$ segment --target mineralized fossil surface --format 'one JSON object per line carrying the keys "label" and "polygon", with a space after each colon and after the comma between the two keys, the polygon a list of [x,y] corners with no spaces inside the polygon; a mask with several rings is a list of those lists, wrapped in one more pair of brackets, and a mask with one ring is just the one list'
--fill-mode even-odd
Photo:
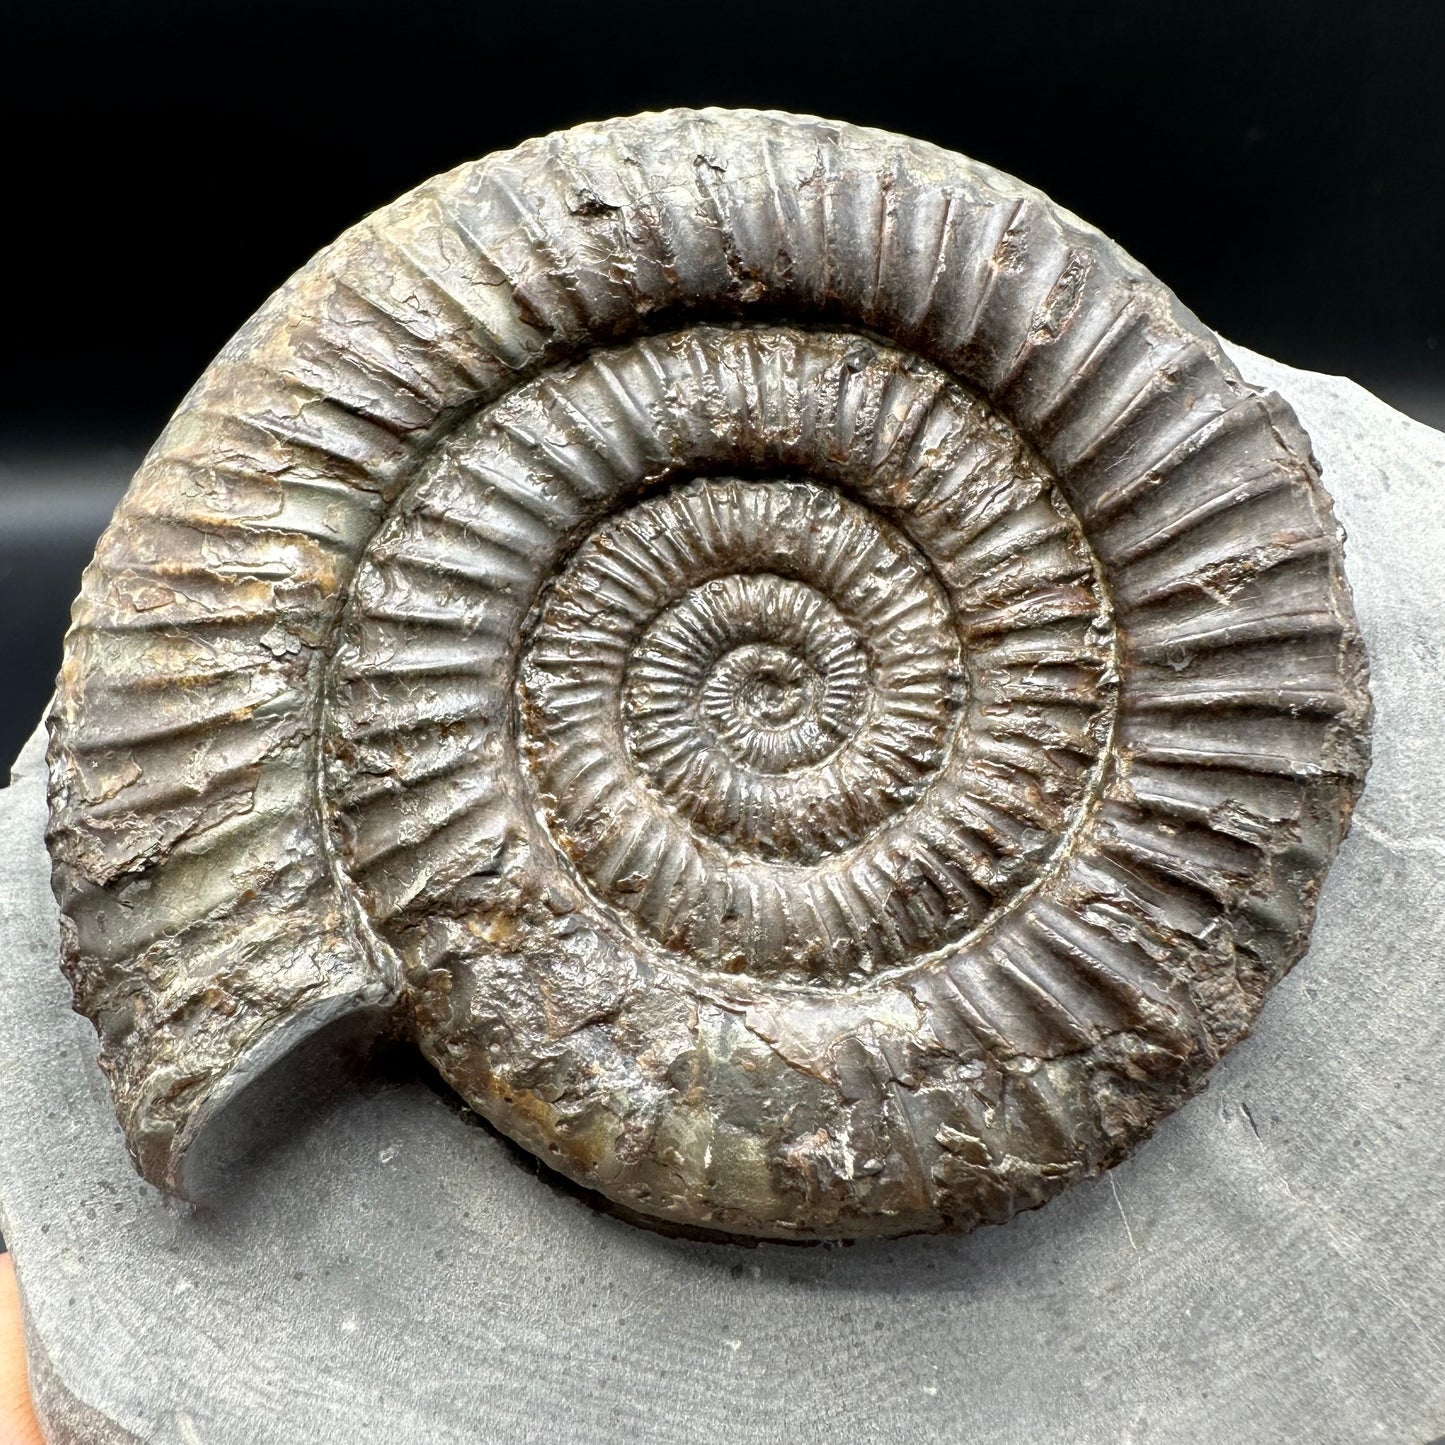
{"label": "mineralized fossil surface", "polygon": [[757,1237],[820,1238],[964,1228],[1005,1218],[1120,1160],[1250,1027],[1269,988],[1303,953],[1319,887],[1365,775],[1370,702],[1337,529],[1305,436],[1281,399],[1244,383],[1208,331],[1112,243],[1016,180],[921,142],[788,115],[704,110],[614,120],[534,141],[434,179],[349,231],[268,301],[198,383],[144,463],[85,577],[52,719],[52,855],[75,1005],[95,1021],[120,1120],[142,1173],[184,1193],[188,1151],[218,1111],[289,1046],[350,1011],[373,1010],[409,1036],[472,1107],[553,1166],[640,1217]]}

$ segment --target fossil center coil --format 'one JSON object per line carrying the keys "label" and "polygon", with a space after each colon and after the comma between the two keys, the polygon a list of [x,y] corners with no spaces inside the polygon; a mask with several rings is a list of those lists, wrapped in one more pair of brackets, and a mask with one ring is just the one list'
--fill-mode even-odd
{"label": "fossil center coil", "polygon": [[[1044,466],[985,405],[918,360],[847,334],[699,327],[613,351],[516,393],[465,430],[407,496],[360,573],[341,696],[365,701],[338,714],[349,763],[338,796],[349,799],[357,746],[420,757],[418,797],[441,788],[486,824],[476,837],[548,873],[548,849],[612,916],[686,965],[800,984],[855,983],[957,940],[1037,878],[1095,782],[1112,718],[1113,633],[1094,558]],[[381,900],[412,894],[416,868],[466,868],[467,816],[445,806],[429,839],[414,834],[374,872],[364,844],[350,847],[355,876]],[[394,786],[347,809],[351,835],[391,837],[408,793]],[[473,687],[466,747],[443,754],[460,721],[451,691],[417,692],[415,675],[445,666]],[[887,450],[860,456],[851,442],[861,427],[887,437]],[[716,420],[730,387],[738,392],[726,425]],[[516,747],[517,780],[495,766]]]}

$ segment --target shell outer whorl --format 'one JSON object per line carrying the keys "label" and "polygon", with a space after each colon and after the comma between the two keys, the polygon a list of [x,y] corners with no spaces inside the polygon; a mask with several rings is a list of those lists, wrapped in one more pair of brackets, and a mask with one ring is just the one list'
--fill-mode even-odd
{"label": "shell outer whorl", "polygon": [[439,176],[348,232],[269,301],[201,380],[143,465],[84,578],[52,717],[52,855],[75,1005],[94,1020],[127,1141],[147,1178],[183,1192],[187,1151],[210,1117],[289,1043],[351,1009],[388,1007],[469,1104],[546,1161],[639,1216],[758,1237],[818,1238],[965,1228],[1006,1217],[1121,1159],[1249,1028],[1269,988],[1304,951],[1318,888],[1364,778],[1370,706],[1337,529],[1303,435],[1283,401],[1242,384],[1200,323],[1112,243],[1008,177],[912,140],[799,117],[709,110],[643,116],[569,130]]}

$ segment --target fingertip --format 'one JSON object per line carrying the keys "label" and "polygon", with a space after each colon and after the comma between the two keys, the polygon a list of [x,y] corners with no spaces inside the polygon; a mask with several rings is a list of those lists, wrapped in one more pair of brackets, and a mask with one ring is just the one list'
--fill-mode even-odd
{"label": "fingertip", "polygon": [[11,1256],[0,1253],[0,1445],[45,1445],[33,1412],[30,1397],[18,1290]]}

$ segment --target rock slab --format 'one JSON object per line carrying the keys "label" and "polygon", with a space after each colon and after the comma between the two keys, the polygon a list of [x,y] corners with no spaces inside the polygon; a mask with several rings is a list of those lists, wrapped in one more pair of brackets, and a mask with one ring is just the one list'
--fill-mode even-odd
{"label": "rock slab", "polygon": [[1315,1442],[1432,1441],[1445,1434],[1444,1010],[1445,802],[1440,686],[1445,650],[1445,436],[1396,414],[1354,385],[1235,352],[1246,378],[1278,389],[1306,425],[1349,536],[1348,567],[1371,657],[1377,713],[1372,778],[1326,889],[1309,956],[1273,995],[1255,1035],[1213,1071],[1210,1086],[1122,1167],[1007,1225],[966,1236],[837,1247],[733,1246],[663,1237],[600,1212],[466,1114],[410,1055],[336,1033],[267,1080],[214,1146],[196,1209],[172,1205],[133,1174],[97,1068],[91,1027],[69,1010],[48,883],[42,747],[32,739],[0,804],[0,1225],[17,1258],[36,1406],[50,1441],[159,1445],[340,1445],[344,1442],[825,1441]]}

